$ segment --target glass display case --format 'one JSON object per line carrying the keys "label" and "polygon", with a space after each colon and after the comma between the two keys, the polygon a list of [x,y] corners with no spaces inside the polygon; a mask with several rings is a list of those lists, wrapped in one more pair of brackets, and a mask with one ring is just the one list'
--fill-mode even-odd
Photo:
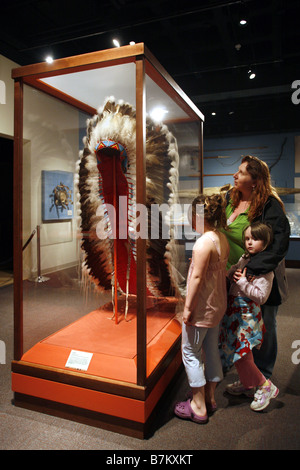
{"label": "glass display case", "polygon": [[297,202],[293,203],[291,203],[285,204],[285,207],[288,219],[290,224],[291,232],[290,236],[292,240],[299,239],[300,239],[300,204]]}
{"label": "glass display case", "polygon": [[202,191],[202,149],[204,117],[142,43],[58,60],[13,69],[12,75],[15,81],[14,216],[14,336],[14,360],[12,364],[12,385],[15,405],[53,414],[142,438],[146,437],[155,422],[155,414],[159,401],[181,369],[181,332],[180,315],[184,299],[186,264],[184,244],[184,221],[186,210],[179,197],[181,147],[189,161],[197,159],[198,187]]}

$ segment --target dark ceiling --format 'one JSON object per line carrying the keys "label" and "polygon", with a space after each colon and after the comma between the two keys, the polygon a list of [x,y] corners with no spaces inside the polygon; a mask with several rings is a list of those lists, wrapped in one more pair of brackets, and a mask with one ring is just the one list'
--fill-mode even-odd
{"label": "dark ceiling", "polygon": [[[300,79],[300,0],[246,0],[242,1],[160,0],[1,0],[0,54],[22,65],[44,61],[47,54],[60,58],[113,47],[112,39],[117,36],[122,46],[132,41],[143,42],[184,91],[205,115],[205,136],[218,136],[300,130],[300,105],[292,103],[292,83]],[[248,77],[249,68],[254,69],[256,76],[252,81]],[[248,21],[243,27],[239,22],[242,17]]]}

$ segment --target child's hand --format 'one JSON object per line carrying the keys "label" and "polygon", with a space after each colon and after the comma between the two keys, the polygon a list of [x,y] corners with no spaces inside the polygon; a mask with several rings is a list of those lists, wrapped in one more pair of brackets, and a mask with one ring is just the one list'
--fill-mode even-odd
{"label": "child's hand", "polygon": [[247,278],[248,282],[250,283],[254,281],[255,277],[254,275],[248,275]]}
{"label": "child's hand", "polygon": [[191,317],[191,311],[185,307],[183,313],[183,321],[186,325],[188,323]]}
{"label": "child's hand", "polygon": [[243,271],[241,269],[237,269],[233,275],[233,279],[235,282],[239,281],[242,277],[246,277],[246,272],[247,268],[245,267]]}

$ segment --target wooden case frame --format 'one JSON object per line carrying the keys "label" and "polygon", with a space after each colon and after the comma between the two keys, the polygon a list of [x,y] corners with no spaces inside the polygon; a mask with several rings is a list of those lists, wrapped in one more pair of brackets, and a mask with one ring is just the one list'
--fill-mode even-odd
{"label": "wooden case frame", "polygon": [[[23,349],[23,290],[22,267],[22,192],[23,138],[23,84],[27,84],[43,91],[91,115],[96,114],[97,110],[50,86],[39,80],[40,78],[132,62],[136,63],[136,154],[140,156],[136,162],[137,181],[136,192],[137,203],[146,204],[145,153],[145,125],[146,121],[145,90],[145,73],[182,108],[191,119],[200,123],[199,169],[202,169],[203,151],[203,128],[204,116],[173,80],[144,45],[140,43],[132,46],[127,46],[55,60],[52,64],[40,63],[17,68],[12,71],[12,77],[15,81],[14,128],[14,261],[14,359],[12,363],[12,379],[16,405],[81,421],[115,431],[143,438],[149,434],[158,402],[181,368],[180,338],[149,377],[146,377],[146,273],[144,260],[146,253],[146,241],[139,237],[137,245],[137,309],[139,313],[137,320],[137,376],[135,385],[103,378],[97,378],[73,371],[64,371],[50,367],[44,367],[22,361]],[[53,388],[53,396],[59,396],[66,389],[80,391],[87,401],[98,403],[102,400],[103,406],[93,405],[88,409],[80,405],[81,399],[70,401],[62,399],[55,400],[44,391],[40,395],[31,393],[31,389],[36,387],[44,390]],[[135,411],[129,415],[120,412],[116,414],[104,412],[109,403],[120,409],[133,408]],[[202,170],[199,180],[199,190],[202,190]]]}

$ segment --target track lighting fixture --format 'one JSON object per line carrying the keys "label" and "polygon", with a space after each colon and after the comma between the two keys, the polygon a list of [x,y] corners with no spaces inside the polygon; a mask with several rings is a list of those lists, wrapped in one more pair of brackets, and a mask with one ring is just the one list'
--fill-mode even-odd
{"label": "track lighting fixture", "polygon": [[254,71],[250,69],[248,71],[248,78],[252,80],[253,79],[257,76],[256,75]]}

